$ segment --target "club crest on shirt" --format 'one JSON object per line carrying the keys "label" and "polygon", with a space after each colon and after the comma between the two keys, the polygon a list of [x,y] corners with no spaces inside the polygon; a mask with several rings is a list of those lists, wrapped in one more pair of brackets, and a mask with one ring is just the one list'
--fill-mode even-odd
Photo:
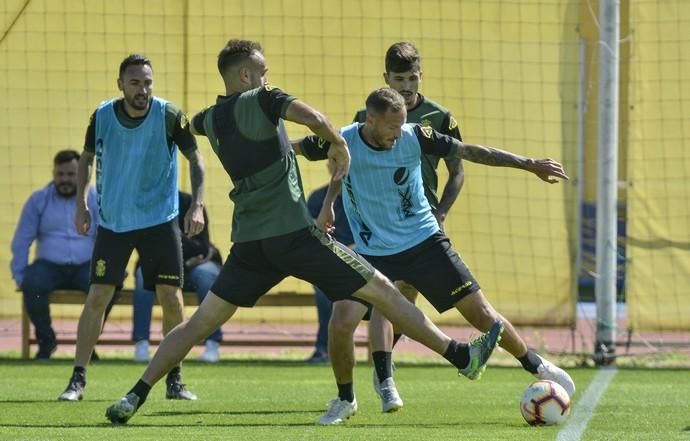
{"label": "club crest on shirt", "polygon": [[433,129],[432,127],[424,126],[420,126],[420,129],[423,135],[427,138],[431,139],[433,134]]}
{"label": "club crest on shirt", "polygon": [[186,127],[189,123],[189,122],[185,114],[183,113],[181,113],[180,120],[180,128],[182,128]]}
{"label": "club crest on shirt", "polygon": [[419,123],[421,126],[428,127],[432,127],[432,124],[430,120],[426,119],[421,119]]}
{"label": "club crest on shirt", "polygon": [[326,140],[321,137],[318,137],[317,145],[319,149],[324,149],[326,142]]}
{"label": "club crest on shirt", "polygon": [[450,130],[452,130],[458,127],[458,123],[457,122],[453,116],[450,116],[449,129]]}

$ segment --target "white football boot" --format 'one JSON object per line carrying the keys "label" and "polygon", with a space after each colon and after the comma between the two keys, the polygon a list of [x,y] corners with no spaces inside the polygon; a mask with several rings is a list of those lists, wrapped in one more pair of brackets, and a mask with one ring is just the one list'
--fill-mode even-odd
{"label": "white football boot", "polygon": [[391,376],[382,382],[378,382],[378,377],[374,370],[373,381],[374,389],[380,398],[382,403],[382,412],[387,413],[397,411],[403,407],[403,401],[398,392],[394,381]]}
{"label": "white football boot", "polygon": [[336,398],[330,402],[328,411],[318,419],[317,424],[320,425],[336,425],[344,423],[347,419],[356,414],[357,408],[358,408],[356,399],[351,403],[347,401]]}
{"label": "white football boot", "polygon": [[558,384],[563,387],[570,397],[574,395],[576,388],[572,379],[568,373],[562,369],[540,356],[539,357],[542,363],[537,367],[538,373],[533,375],[540,380],[550,380]]}

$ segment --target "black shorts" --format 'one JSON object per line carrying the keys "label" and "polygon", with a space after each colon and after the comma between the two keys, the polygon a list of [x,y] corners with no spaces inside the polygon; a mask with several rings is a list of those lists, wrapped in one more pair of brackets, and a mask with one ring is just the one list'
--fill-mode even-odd
{"label": "black shorts", "polygon": [[157,284],[182,287],[184,282],[183,277],[183,265],[181,235],[177,219],[169,222],[151,227],[122,233],[117,233],[102,227],[98,227],[91,265],[91,283],[102,284],[121,284],[132,252],[135,248],[139,255],[139,263],[142,268],[144,287],[149,290],[153,290]]}
{"label": "black shorts", "polygon": [[349,248],[314,227],[309,227],[292,233],[260,240],[233,244],[230,254],[212,288],[212,292],[235,306],[252,307],[262,295],[289,275],[299,278],[319,287],[331,301],[347,299],[357,300],[351,295],[365,285],[373,277],[375,270],[366,260]]}
{"label": "black shorts", "polygon": [[440,313],[449,310],[462,298],[480,289],[479,285],[461,258],[451,247],[450,241],[444,233],[439,231],[421,243],[403,252],[387,256],[364,256],[372,265],[393,281],[402,280],[414,286],[434,307]]}

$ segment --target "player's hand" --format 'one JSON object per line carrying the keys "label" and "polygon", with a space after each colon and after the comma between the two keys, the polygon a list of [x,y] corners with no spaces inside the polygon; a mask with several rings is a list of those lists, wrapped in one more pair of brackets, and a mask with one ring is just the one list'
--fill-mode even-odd
{"label": "player's hand", "polygon": [[328,234],[333,234],[335,230],[334,223],[335,216],[334,209],[332,204],[324,204],[321,209],[317,218],[315,221],[316,226],[322,231]]}
{"label": "player's hand", "polygon": [[546,182],[551,183],[555,183],[560,182],[558,178],[568,180],[569,178],[566,174],[561,164],[554,160],[549,158],[543,159],[533,160],[528,169],[530,171]]}
{"label": "player's hand", "polygon": [[77,206],[74,222],[75,227],[77,232],[82,235],[87,235],[90,229],[91,223],[91,218],[90,213],[88,207],[80,207],[78,203]]}
{"label": "player's hand", "polygon": [[205,223],[203,212],[203,206],[199,205],[193,204],[189,209],[185,215],[184,220],[184,232],[188,237],[192,237],[198,234],[203,230]]}
{"label": "player's hand", "polygon": [[344,139],[341,138],[342,143],[332,143],[327,153],[328,159],[328,168],[333,180],[337,181],[343,178],[348,173],[350,165],[350,156],[347,144]]}

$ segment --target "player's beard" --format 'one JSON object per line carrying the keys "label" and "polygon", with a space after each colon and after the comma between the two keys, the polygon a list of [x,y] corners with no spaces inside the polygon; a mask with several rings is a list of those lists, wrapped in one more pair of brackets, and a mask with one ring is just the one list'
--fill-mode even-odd
{"label": "player's beard", "polygon": [[147,110],[150,101],[148,95],[142,94],[137,94],[127,99],[128,104],[133,108],[140,111]]}
{"label": "player's beard", "polygon": [[373,138],[378,146],[376,147],[389,149],[393,147],[397,139],[395,138],[384,138],[377,136]]}

